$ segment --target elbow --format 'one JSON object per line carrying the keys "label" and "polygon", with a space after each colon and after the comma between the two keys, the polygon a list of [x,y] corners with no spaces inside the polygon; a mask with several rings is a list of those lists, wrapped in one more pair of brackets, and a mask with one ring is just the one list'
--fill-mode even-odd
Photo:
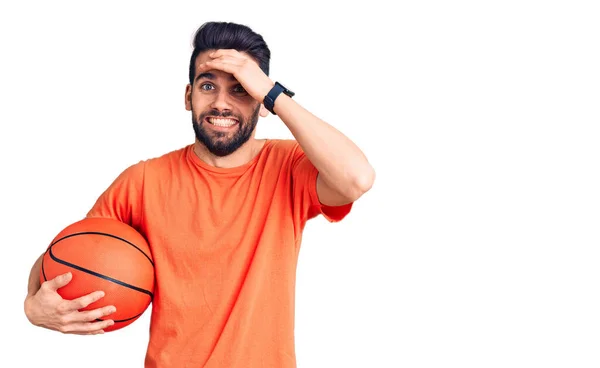
{"label": "elbow", "polygon": [[349,199],[355,201],[371,189],[374,183],[375,179],[375,172],[372,166],[369,165],[368,168],[359,173],[355,178],[353,182],[354,182],[353,188],[348,195]]}
{"label": "elbow", "polygon": [[368,165],[367,168],[362,171],[357,177],[355,181],[357,188],[361,195],[365,193],[371,189],[374,183],[375,179],[375,172],[372,166]]}

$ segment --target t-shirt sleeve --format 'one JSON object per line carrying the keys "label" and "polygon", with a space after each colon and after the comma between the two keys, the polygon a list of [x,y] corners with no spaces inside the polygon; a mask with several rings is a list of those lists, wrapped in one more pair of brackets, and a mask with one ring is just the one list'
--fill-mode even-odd
{"label": "t-shirt sleeve", "polygon": [[317,192],[317,184],[318,170],[312,163],[305,154],[300,145],[296,143],[293,150],[292,167],[292,173],[293,191],[294,199],[302,216],[308,220],[321,214],[330,222],[338,222],[345,218],[351,210],[353,203],[349,203],[341,206],[329,206],[322,204],[319,200]]}
{"label": "t-shirt sleeve", "polygon": [[98,217],[113,218],[137,228],[141,223],[142,219],[142,194],[144,178],[144,162],[140,162],[125,169],[109,186],[98,198],[88,213],[86,217]]}

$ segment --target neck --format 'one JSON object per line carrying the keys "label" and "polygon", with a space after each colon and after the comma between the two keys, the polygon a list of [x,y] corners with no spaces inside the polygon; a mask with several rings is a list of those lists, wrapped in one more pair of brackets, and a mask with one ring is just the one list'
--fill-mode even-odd
{"label": "neck", "polygon": [[251,138],[234,152],[227,156],[221,157],[213,154],[201,143],[196,139],[194,146],[194,153],[203,161],[212,166],[220,168],[231,168],[241,166],[252,160],[260,151],[266,141],[264,140],[258,140],[254,138]]}

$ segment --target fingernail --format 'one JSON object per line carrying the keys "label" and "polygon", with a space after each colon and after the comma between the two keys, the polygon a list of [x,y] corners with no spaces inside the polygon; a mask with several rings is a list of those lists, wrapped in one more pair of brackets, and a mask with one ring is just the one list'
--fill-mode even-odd
{"label": "fingernail", "polygon": [[113,308],[110,308],[109,312],[112,313],[116,312],[116,307],[111,307]]}
{"label": "fingernail", "polygon": [[110,326],[114,325],[114,321],[112,319],[109,323],[109,327]]}

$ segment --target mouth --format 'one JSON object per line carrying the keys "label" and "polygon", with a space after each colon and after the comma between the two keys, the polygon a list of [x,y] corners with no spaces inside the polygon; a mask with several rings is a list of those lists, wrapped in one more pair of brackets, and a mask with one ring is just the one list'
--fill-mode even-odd
{"label": "mouth", "polygon": [[232,118],[210,117],[206,117],[205,120],[207,123],[217,127],[224,128],[230,128],[234,126],[239,123],[238,120]]}

